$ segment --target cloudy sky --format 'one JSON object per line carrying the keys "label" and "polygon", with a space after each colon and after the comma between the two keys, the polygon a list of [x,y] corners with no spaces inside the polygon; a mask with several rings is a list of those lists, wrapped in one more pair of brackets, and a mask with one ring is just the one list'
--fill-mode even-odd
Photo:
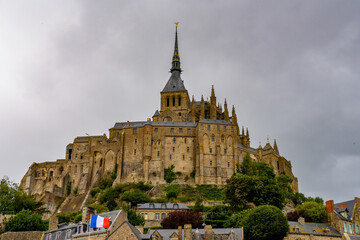
{"label": "cloudy sky", "polygon": [[298,177],[300,191],[309,196],[319,196],[327,200],[344,201],[360,195],[360,29],[360,1],[304,1],[300,0],[218,1],[211,0],[157,1],[8,1],[0,0],[0,177],[7,176],[18,183],[32,162],[54,161],[65,157],[65,148],[76,136],[106,134],[115,122],[145,120],[152,115],[159,105],[160,92],[168,80],[170,64],[174,41],[174,22],[179,21],[179,46],[183,71],[182,77],[190,95],[198,99],[203,95],[209,98],[213,84],[218,101],[222,104],[226,98],[229,105],[235,105],[239,124],[249,128],[252,146],[257,147],[260,141],[264,147],[268,136],[271,143],[276,139],[281,154],[292,162],[294,174]]}

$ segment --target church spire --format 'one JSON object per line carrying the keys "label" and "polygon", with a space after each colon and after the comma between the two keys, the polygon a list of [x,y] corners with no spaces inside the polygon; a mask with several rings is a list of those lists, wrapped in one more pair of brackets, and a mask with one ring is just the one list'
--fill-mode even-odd
{"label": "church spire", "polygon": [[182,71],[180,67],[180,56],[178,48],[178,42],[177,31],[177,27],[179,23],[180,22],[175,22],[176,27],[175,38],[175,42],[174,51],[172,59],[172,63],[171,72],[176,71],[182,72],[180,71]]}

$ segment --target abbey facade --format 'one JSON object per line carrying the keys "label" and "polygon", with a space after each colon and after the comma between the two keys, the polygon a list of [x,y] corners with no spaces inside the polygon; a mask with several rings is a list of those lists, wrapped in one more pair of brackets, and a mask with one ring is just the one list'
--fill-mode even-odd
{"label": "abbey facade", "polygon": [[255,162],[263,162],[272,167],[277,175],[285,174],[292,179],[292,187],[294,191],[298,191],[298,179],[293,175],[291,162],[280,155],[275,140],[272,147],[269,142],[263,147],[254,148],[250,147],[250,137],[248,129],[239,128],[234,106],[229,114],[226,99],[223,107],[217,102],[214,87],[212,87],[209,102],[202,97],[199,102],[190,97],[181,76],[180,60],[176,30],[175,41],[175,47],[172,61],[171,76],[160,94],[161,98],[160,110],[156,110],[152,118],[145,121],[133,122],[117,122],[109,131],[109,136],[83,136],[75,138],[74,142],[66,146],[66,158],[52,162],[33,163],[21,181],[21,186],[27,193],[36,195],[38,200],[55,203],[59,199],[64,197],[67,191],[76,191],[80,194],[86,193],[97,184],[98,180],[116,174],[115,183],[137,182],[141,181],[155,185],[166,183],[164,179],[164,170],[173,166],[173,171],[177,173],[177,179],[173,182],[183,184],[210,184],[223,185],[233,174],[247,152]]}

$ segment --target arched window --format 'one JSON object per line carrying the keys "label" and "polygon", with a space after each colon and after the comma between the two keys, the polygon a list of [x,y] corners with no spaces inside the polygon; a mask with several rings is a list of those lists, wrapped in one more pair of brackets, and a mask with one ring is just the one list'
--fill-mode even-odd
{"label": "arched window", "polygon": [[222,135],[221,137],[221,141],[223,144],[224,140],[224,135]]}
{"label": "arched window", "polygon": [[211,138],[213,143],[215,140],[215,135],[211,135],[213,136]]}
{"label": "arched window", "polygon": [[175,97],[173,97],[173,106],[175,106],[176,100],[175,102]]}
{"label": "arched window", "polygon": [[167,98],[167,107],[171,106],[170,105],[170,100],[168,96]]}
{"label": "arched window", "polygon": [[181,106],[181,96],[179,96],[178,99],[178,105]]}

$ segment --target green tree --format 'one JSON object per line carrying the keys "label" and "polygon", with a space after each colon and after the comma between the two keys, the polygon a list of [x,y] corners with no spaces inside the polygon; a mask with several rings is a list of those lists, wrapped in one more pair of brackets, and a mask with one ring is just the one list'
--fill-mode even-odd
{"label": "green tree", "polygon": [[130,191],[126,191],[122,196],[121,199],[122,201],[126,201],[132,204],[131,205],[131,206],[135,206],[140,203],[144,203],[149,201],[149,197],[144,193],[141,190],[137,189],[132,189]]}
{"label": "green tree", "polygon": [[264,205],[253,209],[243,220],[243,224],[244,234],[245,240],[282,240],[286,235],[289,230],[289,226],[287,220],[280,210],[273,206],[268,205]]}
{"label": "green tree", "polygon": [[129,205],[123,204],[122,207],[123,210],[127,212],[127,216],[129,223],[133,225],[134,226],[144,226],[145,222],[144,218],[139,214],[137,214],[135,210],[131,209]]}
{"label": "green tree", "polygon": [[228,218],[224,224],[224,227],[229,228],[238,228],[243,226],[242,220],[254,209],[246,209]]}
{"label": "green tree", "polygon": [[176,173],[173,171],[175,167],[176,166],[172,165],[169,167],[164,169],[164,178],[167,183],[170,183],[176,179]]}
{"label": "green tree", "polygon": [[304,211],[305,215],[305,219],[309,222],[314,222],[319,223],[323,222],[326,215],[326,207],[323,205],[316,202],[306,202],[301,205],[299,205],[296,207],[296,211]]}
{"label": "green tree", "polygon": [[48,228],[48,221],[43,221],[41,218],[40,214],[34,213],[32,211],[28,210],[22,210],[14,216],[10,217],[9,219],[4,221],[4,230],[7,231],[46,231]]}
{"label": "green tree", "polygon": [[17,184],[11,182],[7,176],[5,176],[1,179],[0,184],[0,211],[15,211],[14,207],[15,195],[18,188]]}
{"label": "green tree", "polygon": [[228,219],[231,214],[230,212],[230,208],[228,206],[222,205],[217,205],[212,207],[211,207],[205,212],[206,218],[206,223],[212,225],[213,228],[223,228],[225,223]]}
{"label": "green tree", "polygon": [[248,152],[247,152],[245,156],[243,157],[243,161],[241,165],[240,166],[240,173],[246,175],[252,175],[254,174],[253,163],[253,162]]}

